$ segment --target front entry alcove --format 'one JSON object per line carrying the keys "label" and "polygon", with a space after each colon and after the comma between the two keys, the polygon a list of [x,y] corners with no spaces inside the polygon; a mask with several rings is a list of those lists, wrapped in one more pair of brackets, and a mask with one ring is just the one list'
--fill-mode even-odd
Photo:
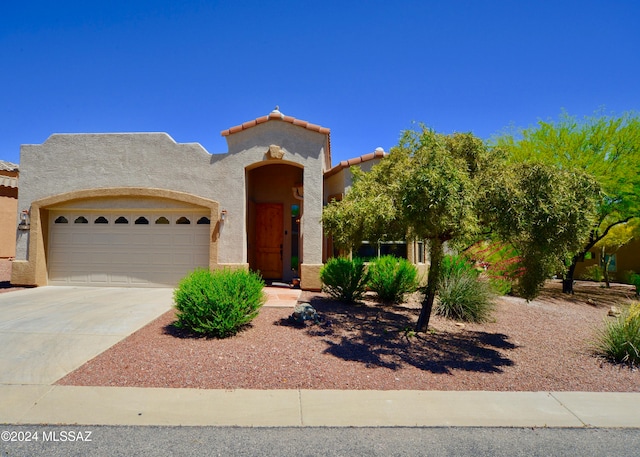
{"label": "front entry alcove", "polygon": [[288,282],[299,275],[297,269],[302,260],[302,244],[300,240],[300,224],[303,208],[302,191],[303,169],[300,165],[280,162],[276,164],[263,164],[247,170],[247,225],[248,261],[251,270],[258,271],[265,280],[277,280]]}

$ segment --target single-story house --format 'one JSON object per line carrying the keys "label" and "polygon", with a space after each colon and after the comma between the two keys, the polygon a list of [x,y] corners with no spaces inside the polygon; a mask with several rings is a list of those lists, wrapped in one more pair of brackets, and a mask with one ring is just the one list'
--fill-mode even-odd
{"label": "single-story house", "polygon": [[16,239],[17,210],[18,206],[18,185],[19,169],[18,165],[5,161],[0,160],[0,259],[9,259],[15,257]]}
{"label": "single-story house", "polygon": [[[265,279],[289,282],[299,276],[302,289],[321,289],[320,268],[334,250],[322,231],[321,217],[323,206],[333,198],[340,198],[351,184],[350,166],[370,167],[385,155],[382,149],[332,167],[330,129],[282,114],[277,108],[269,114],[222,131],[228,145],[228,153],[210,154],[199,143],[177,143],[165,133],[53,134],[42,144],[21,146],[19,212],[29,217],[17,233],[16,259],[13,264],[11,283],[18,285],[79,285],[137,287],[173,286],[187,273],[197,267],[222,268],[247,268],[260,272]],[[414,243],[400,251],[411,260],[424,263],[423,246]]]}

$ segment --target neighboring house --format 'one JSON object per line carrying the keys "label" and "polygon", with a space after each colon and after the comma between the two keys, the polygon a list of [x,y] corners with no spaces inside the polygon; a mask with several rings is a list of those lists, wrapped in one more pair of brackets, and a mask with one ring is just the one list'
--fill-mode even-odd
{"label": "neighboring house", "polygon": [[12,284],[36,285],[172,286],[189,271],[197,267],[222,268],[249,268],[260,272],[265,279],[289,282],[299,275],[302,289],[321,289],[319,270],[334,250],[322,231],[321,217],[323,206],[333,198],[340,198],[351,183],[350,165],[361,164],[366,167],[378,161],[385,153],[381,151],[331,167],[330,129],[284,115],[276,108],[270,114],[220,132],[228,144],[228,153],[210,154],[198,143],[180,144],[164,133],[74,134],[54,134],[41,145],[23,145],[21,149],[21,184],[19,211],[29,211],[30,230],[18,230],[17,252],[12,271]]}
{"label": "neighboring house", "polygon": [[[612,255],[612,259],[609,265],[610,278],[615,281],[623,281],[627,280],[626,276],[628,276],[629,272],[640,273],[640,239],[635,239],[619,248],[617,252]],[[599,249],[594,249],[587,255],[584,261],[577,264],[574,277],[579,278],[584,277],[587,272],[587,268],[593,265],[597,265],[604,266],[605,262]]]}
{"label": "neighboring house", "polygon": [[16,235],[17,219],[18,197],[18,185],[19,169],[18,165],[8,162],[0,160],[0,259],[14,258],[16,251]]}

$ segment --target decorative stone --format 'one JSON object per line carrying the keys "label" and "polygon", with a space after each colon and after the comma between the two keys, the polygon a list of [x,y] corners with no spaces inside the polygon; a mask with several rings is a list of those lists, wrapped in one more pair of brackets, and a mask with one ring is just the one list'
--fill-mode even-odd
{"label": "decorative stone", "polygon": [[618,307],[614,306],[611,306],[610,310],[608,312],[608,316],[615,317],[617,317],[621,315],[621,311]]}
{"label": "decorative stone", "polygon": [[281,147],[280,147],[276,145],[270,145],[268,150],[267,153],[267,158],[270,160],[281,160],[284,156],[284,152]]}
{"label": "decorative stone", "polygon": [[301,303],[295,306],[293,314],[290,316],[290,320],[300,324],[304,323],[306,321],[312,321],[315,323],[319,323],[319,317],[315,308],[308,303]]}

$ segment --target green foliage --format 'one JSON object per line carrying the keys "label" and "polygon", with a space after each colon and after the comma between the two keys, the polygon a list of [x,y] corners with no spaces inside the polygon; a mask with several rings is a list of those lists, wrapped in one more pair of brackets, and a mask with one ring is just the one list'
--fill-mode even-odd
{"label": "green foliage", "polygon": [[[575,171],[588,174],[595,185],[592,189],[593,197],[596,201],[592,216],[585,224],[589,236],[583,239],[582,245],[574,249],[568,278],[571,279],[577,262],[600,240],[615,226],[640,216],[640,174],[636,172],[640,167],[640,116],[632,113],[617,117],[605,116],[586,118],[581,121],[564,113],[557,122],[539,122],[537,126],[522,130],[516,134],[509,134],[495,140],[498,146],[508,152],[507,157],[514,164],[531,164],[542,163],[568,172]],[[564,189],[557,189],[559,195]]]}
{"label": "green foliage", "polygon": [[480,213],[477,204],[483,194],[483,190],[500,172],[500,158],[498,154],[491,154],[482,141],[471,134],[440,135],[422,125],[418,130],[404,132],[398,145],[369,172],[364,173],[352,166],[353,185],[342,201],[329,204],[323,212],[323,223],[328,234],[333,237],[334,243],[342,248],[353,249],[363,240],[374,242],[384,239],[417,239],[429,241],[429,255],[431,264],[424,302],[418,325],[420,331],[426,329],[437,286],[437,281],[442,245],[445,241],[469,237],[481,229]]}
{"label": "green foliage", "polygon": [[636,291],[636,296],[640,296],[640,274],[634,273],[632,273],[629,277],[630,284],[635,285]]}
{"label": "green foliage", "polygon": [[440,272],[440,277],[443,278],[463,275],[466,274],[478,276],[480,272],[475,267],[473,263],[464,255],[445,255],[442,261]]}
{"label": "green foliage", "polygon": [[330,258],[322,268],[320,273],[320,277],[323,283],[323,289],[331,296],[338,300],[350,303],[354,303],[362,299],[364,295],[369,276],[366,266],[363,260],[359,258],[355,258],[352,260],[344,258]]}
{"label": "green foliage", "polygon": [[602,282],[604,279],[604,268],[599,265],[592,265],[585,268],[583,275],[582,275],[584,279],[593,281],[598,282]]}
{"label": "green foliage", "polygon": [[476,243],[466,250],[464,254],[485,270],[485,274],[494,293],[501,295],[509,294],[512,290],[514,285],[525,271],[522,265],[522,260],[513,246],[507,243],[494,241],[483,241]]}
{"label": "green foliage", "polygon": [[501,177],[497,177],[484,203],[487,217],[498,236],[512,245],[520,255],[521,264],[524,268],[520,277],[518,290],[524,298],[531,299],[535,297],[546,280],[553,275],[566,270],[566,261],[582,248],[589,238],[596,212],[599,189],[590,176],[578,171],[570,171],[539,163],[513,164]]}
{"label": "green foliage", "polygon": [[236,334],[241,328],[256,317],[265,300],[263,292],[264,283],[258,274],[243,270],[220,270],[212,271],[204,269],[197,269],[181,280],[174,294],[177,321],[174,325],[179,328],[197,335],[209,336],[223,338]]}
{"label": "green foliage", "polygon": [[640,304],[636,303],[629,309],[613,321],[606,322],[605,326],[597,334],[597,338],[594,345],[596,353],[616,363],[625,363],[635,367],[640,361]]}
{"label": "green foliage", "polygon": [[494,308],[492,291],[488,282],[482,279],[470,263],[460,256],[446,256],[444,261],[438,288],[438,298],[435,308],[435,313],[447,318],[472,322],[482,322],[487,320]]}
{"label": "green foliage", "polygon": [[417,268],[404,258],[398,258],[389,255],[380,257],[373,260],[369,265],[369,280],[368,284],[369,288],[375,292],[380,300],[387,303],[400,303],[404,301],[404,295],[415,291],[418,287]]}

